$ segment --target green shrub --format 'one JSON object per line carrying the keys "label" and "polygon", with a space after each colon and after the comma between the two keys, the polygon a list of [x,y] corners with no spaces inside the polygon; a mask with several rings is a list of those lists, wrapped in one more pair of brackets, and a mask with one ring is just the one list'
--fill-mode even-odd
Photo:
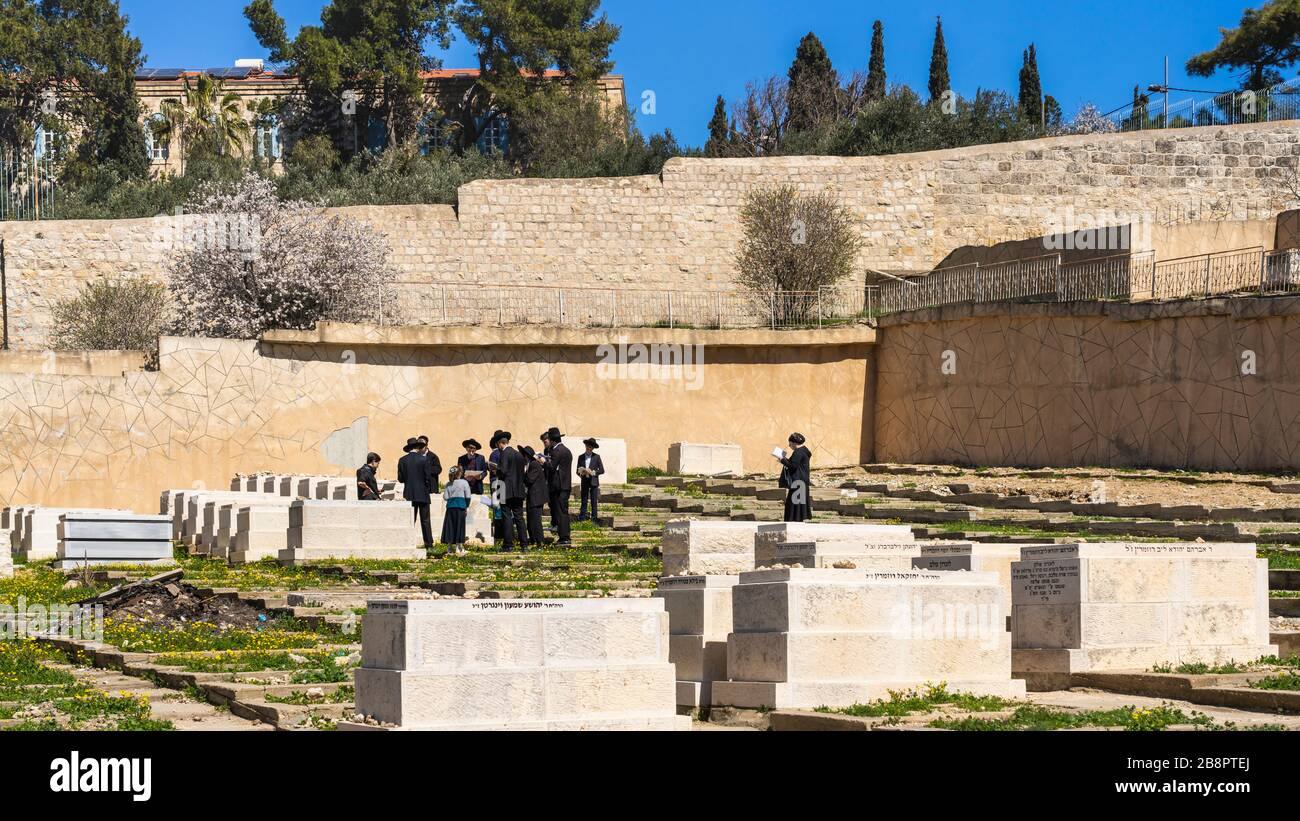
{"label": "green shrub", "polygon": [[76,296],[56,302],[53,309],[54,328],[53,345],[57,350],[141,350],[153,353],[157,351],[158,337],[164,331],[169,303],[167,286],[147,278],[117,280],[99,279],[84,285]]}

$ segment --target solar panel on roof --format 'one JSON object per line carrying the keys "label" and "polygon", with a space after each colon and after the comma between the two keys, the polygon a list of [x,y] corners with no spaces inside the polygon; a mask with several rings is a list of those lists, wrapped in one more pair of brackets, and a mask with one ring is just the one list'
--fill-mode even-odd
{"label": "solar panel on roof", "polygon": [[244,67],[224,67],[208,69],[204,72],[212,77],[220,79],[243,79],[248,77],[251,73],[251,69]]}
{"label": "solar panel on roof", "polygon": [[164,68],[145,68],[136,72],[136,79],[176,79],[182,76],[184,72],[182,69]]}

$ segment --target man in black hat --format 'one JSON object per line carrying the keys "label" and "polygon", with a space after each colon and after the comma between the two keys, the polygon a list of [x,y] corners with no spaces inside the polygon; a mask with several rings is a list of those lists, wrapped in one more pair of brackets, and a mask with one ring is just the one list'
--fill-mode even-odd
{"label": "man in black hat", "polygon": [[573,455],[562,442],[562,435],[558,428],[553,427],[547,431],[547,437],[550,444],[550,452],[547,461],[551,512],[556,524],[558,543],[563,546],[571,545],[570,518],[568,507],[572,487]]}
{"label": "man in black hat", "polygon": [[421,524],[424,546],[428,549],[433,549],[433,540],[430,516],[430,506],[435,480],[431,473],[432,463],[427,457],[427,448],[416,438],[410,438],[403,450],[407,453],[398,462],[398,481],[404,484],[403,497],[413,505],[413,519],[418,518]]}
{"label": "man in black hat", "polygon": [[527,541],[523,504],[526,493],[524,482],[525,465],[522,455],[510,446],[512,435],[509,431],[497,431],[493,438],[493,452],[489,462],[489,468],[492,472],[492,490],[493,502],[501,514],[501,536],[503,540],[503,551],[508,552],[513,551],[514,541],[518,537],[521,549],[526,551]]}
{"label": "man in black hat", "polygon": [[430,466],[433,478],[432,492],[436,494],[440,492],[440,478],[442,474],[442,466],[439,458],[437,454],[428,449],[429,441],[428,436],[422,435],[416,438],[424,445],[426,451],[425,456],[430,462]]}
{"label": "man in black hat", "polygon": [[591,520],[596,521],[598,517],[599,478],[605,471],[600,455],[594,452],[600,446],[594,438],[584,439],[585,452],[577,457],[577,471],[581,481],[581,500],[578,521],[587,521],[588,502],[590,502]]}
{"label": "man in black hat", "polygon": [[377,480],[377,470],[381,461],[381,457],[377,453],[371,452],[367,455],[367,463],[357,470],[358,500],[377,501],[381,498]]}

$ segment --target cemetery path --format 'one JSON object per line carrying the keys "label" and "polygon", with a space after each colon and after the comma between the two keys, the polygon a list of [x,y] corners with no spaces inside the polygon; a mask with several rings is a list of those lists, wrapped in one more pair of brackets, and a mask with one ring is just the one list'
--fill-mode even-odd
{"label": "cemetery path", "polygon": [[152,719],[171,721],[176,731],[269,731],[274,729],[271,725],[239,718],[224,710],[192,697],[181,691],[159,687],[149,680],[124,674],[118,671],[87,667],[74,667],[69,669],[79,682],[116,696],[147,697]]}
{"label": "cemetery path", "polygon": [[1221,723],[1232,723],[1243,729],[1266,725],[1283,725],[1289,730],[1300,730],[1300,715],[1285,715],[1259,711],[1250,711],[1192,703],[1187,701],[1122,694],[1080,688],[1065,691],[1029,692],[1026,700],[1041,706],[1078,710],[1111,710],[1124,707],[1151,708],[1165,706],[1179,709],[1188,714],[1201,713]]}

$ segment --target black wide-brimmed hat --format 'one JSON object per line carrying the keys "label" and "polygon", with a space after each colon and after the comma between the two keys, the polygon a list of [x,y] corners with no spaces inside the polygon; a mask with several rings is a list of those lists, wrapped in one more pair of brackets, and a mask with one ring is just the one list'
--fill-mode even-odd
{"label": "black wide-brimmed hat", "polygon": [[413,438],[408,438],[407,442],[403,449],[407,453],[422,447],[422,443],[417,438],[411,437]]}
{"label": "black wide-brimmed hat", "polygon": [[525,445],[520,445],[517,449],[529,459],[534,459],[536,456],[536,451],[532,447]]}
{"label": "black wide-brimmed hat", "polygon": [[590,447],[594,449],[599,449],[599,444],[595,438],[588,438],[583,440],[583,444]]}
{"label": "black wide-brimmed hat", "polygon": [[552,427],[547,430],[546,437],[549,439],[557,441],[561,439],[563,435],[557,427]]}
{"label": "black wide-brimmed hat", "polygon": [[797,445],[803,445],[806,440],[804,436],[800,433],[796,432],[789,435],[789,441],[794,443]]}
{"label": "black wide-brimmed hat", "polygon": [[462,447],[467,448],[473,448],[477,450],[481,450],[481,445],[476,439],[471,438],[463,441],[462,443]]}

